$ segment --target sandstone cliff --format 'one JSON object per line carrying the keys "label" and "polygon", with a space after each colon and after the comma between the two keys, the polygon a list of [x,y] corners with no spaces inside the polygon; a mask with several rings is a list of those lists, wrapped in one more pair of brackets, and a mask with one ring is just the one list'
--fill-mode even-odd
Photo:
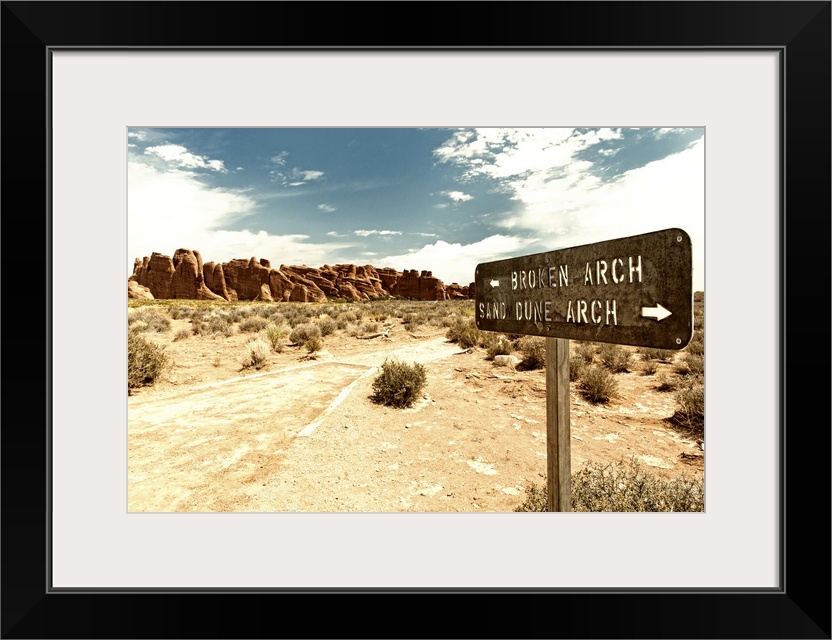
{"label": "sandstone cliff", "polygon": [[329,299],[369,300],[392,296],[418,300],[440,300],[473,298],[473,284],[462,286],[456,283],[446,286],[429,271],[408,270],[401,272],[388,267],[376,268],[370,265],[359,266],[350,264],[325,265],[319,268],[281,265],[277,270],[265,259],[234,259],[225,263],[203,262],[199,252],[180,248],[174,253],[173,258],[154,252],[149,258],[135,259],[133,273],[128,280],[128,297],[167,299],[259,300],[282,302],[323,302]]}

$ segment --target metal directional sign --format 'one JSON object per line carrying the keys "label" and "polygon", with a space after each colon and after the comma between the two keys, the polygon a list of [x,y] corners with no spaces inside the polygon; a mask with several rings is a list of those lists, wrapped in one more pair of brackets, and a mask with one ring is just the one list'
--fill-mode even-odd
{"label": "metal directional sign", "polygon": [[475,276],[476,325],[480,330],[680,350],[689,343],[693,334],[692,248],[689,235],[681,229],[673,228],[655,232],[515,258],[479,264]]}

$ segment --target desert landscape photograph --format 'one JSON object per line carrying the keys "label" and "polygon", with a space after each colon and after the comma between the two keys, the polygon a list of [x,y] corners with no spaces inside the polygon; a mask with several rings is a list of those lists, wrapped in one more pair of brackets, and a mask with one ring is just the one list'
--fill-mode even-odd
{"label": "desert landscape photograph", "polygon": [[[704,128],[643,128],[400,128],[135,128],[128,130],[127,399],[127,509],[132,512],[382,513],[515,512],[548,510],[547,346],[563,337],[567,346],[571,510],[615,512],[705,512],[704,335]],[[671,269],[645,249],[617,253],[604,242],[664,230],[689,244],[688,262]],[[584,246],[605,248],[596,257],[556,266],[557,251]],[[526,268],[527,256],[540,256],[540,267]]]}

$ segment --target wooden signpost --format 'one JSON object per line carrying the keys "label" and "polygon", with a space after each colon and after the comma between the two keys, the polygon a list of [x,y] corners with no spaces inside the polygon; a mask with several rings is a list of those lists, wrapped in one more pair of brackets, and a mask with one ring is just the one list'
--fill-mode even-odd
{"label": "wooden signpost", "polygon": [[546,337],[547,465],[549,511],[571,511],[571,455],[569,369],[570,339],[669,349],[683,349],[693,337],[692,251],[690,237],[681,229],[674,228],[650,233],[515,258],[479,264],[475,274],[475,319],[479,330]]}

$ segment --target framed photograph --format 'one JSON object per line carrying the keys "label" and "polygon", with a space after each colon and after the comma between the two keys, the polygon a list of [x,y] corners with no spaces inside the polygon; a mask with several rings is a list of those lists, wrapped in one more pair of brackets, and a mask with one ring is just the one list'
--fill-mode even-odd
{"label": "framed photograph", "polygon": [[[371,26],[382,5],[358,3],[2,3],[6,233],[6,418],[2,434],[2,637],[309,637],[479,635],[564,637],[830,637],[829,517],[829,429],[810,428],[785,380],[818,373],[817,352],[828,352],[828,329],[802,349],[793,333],[810,313],[826,324],[827,297],[802,291],[829,262],[830,160],[830,2],[481,3],[399,3],[382,6],[404,12],[424,41],[395,43]],[[133,143],[153,162],[217,163],[146,139],[154,130],[340,130],[431,130],[464,128],[699,131],[704,169],[704,225],[694,241],[694,266],[708,294],[705,397],[708,450],[705,464],[706,506],[702,513],[327,513],[178,509],[129,508],[124,266],[130,264],[128,164]],[[313,628],[286,627],[269,614],[301,603],[327,609]],[[458,628],[413,609],[437,600],[475,605]],[[356,604],[381,604],[403,628],[384,628],[356,619]],[[271,167],[286,184],[316,179],[314,167],[290,167],[278,153]],[[645,186],[654,205],[673,181],[654,172]],[[17,307],[36,328],[10,341]],[[44,311],[29,311],[36,281],[46,283]],[[441,36],[442,25],[465,24],[465,35]],[[570,612],[542,626],[543,610]],[[172,216],[160,213],[156,226],[176,225]],[[467,197],[462,191],[443,191],[453,203]],[[335,214],[336,204],[321,200],[321,212]],[[361,226],[366,235],[393,228]],[[809,494],[818,509],[804,509]]]}

